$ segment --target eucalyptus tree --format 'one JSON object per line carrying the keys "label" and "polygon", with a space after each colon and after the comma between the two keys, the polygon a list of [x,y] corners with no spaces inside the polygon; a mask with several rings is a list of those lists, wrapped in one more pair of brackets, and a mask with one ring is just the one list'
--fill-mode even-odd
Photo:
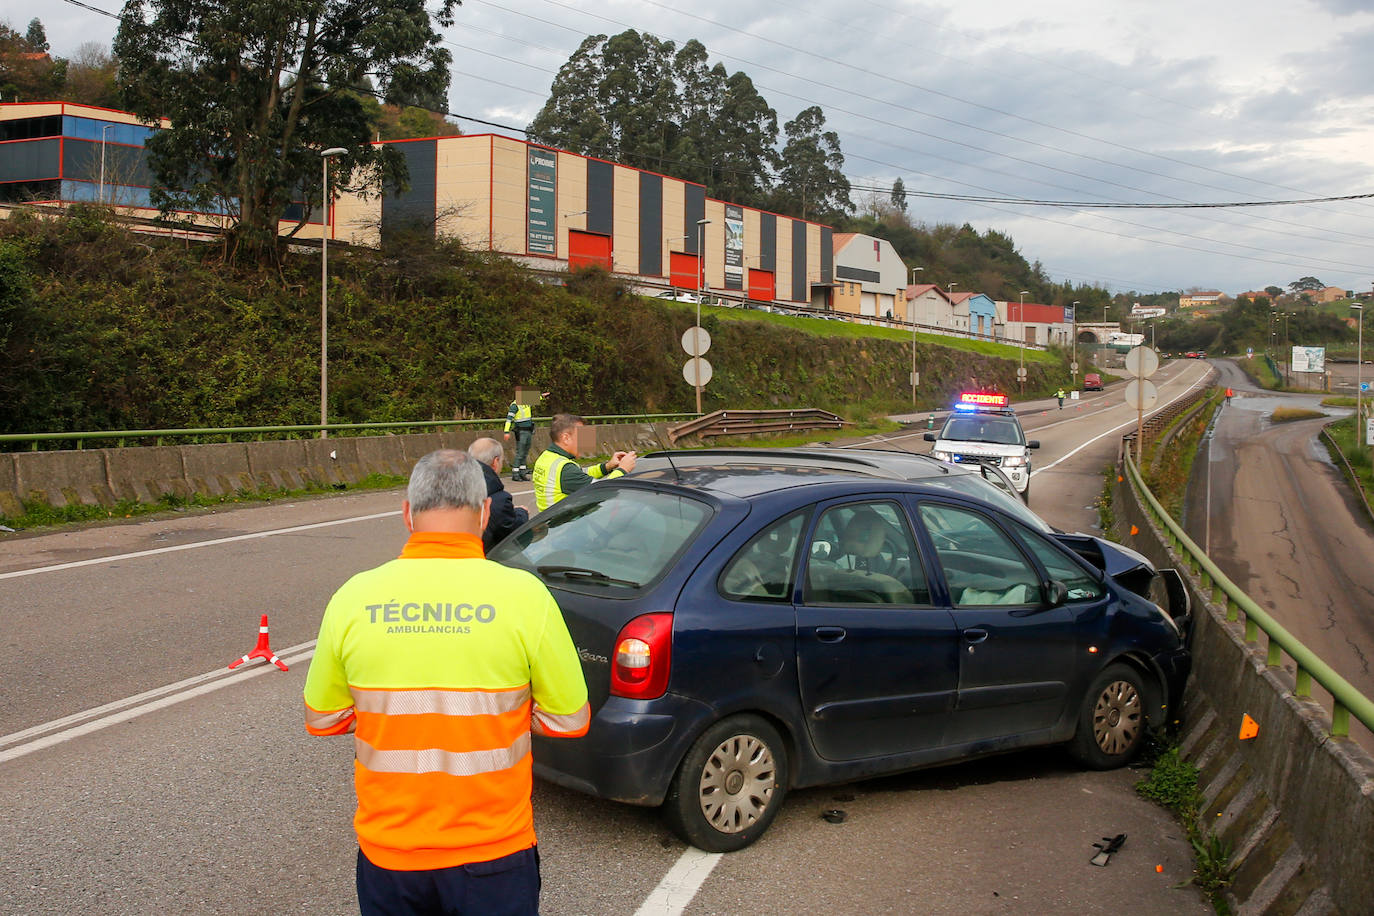
{"label": "eucalyptus tree", "polygon": [[146,123],[170,122],[147,140],[149,164],[157,180],[152,199],[164,212],[182,209],[223,213],[229,228],[227,247],[230,259],[270,260],[280,252],[279,222],[293,202],[304,205],[296,230],[322,198],[320,150],[341,146],[350,152],[339,161],[340,184],[381,193],[384,187],[403,187],[407,177],[402,155],[391,147],[372,147],[366,107],[348,90],[370,78],[387,100],[437,99],[447,90],[450,58],[437,29],[453,24],[454,0],[336,0],[129,0],[124,7],[113,48],[119,64],[119,83],[127,105]]}

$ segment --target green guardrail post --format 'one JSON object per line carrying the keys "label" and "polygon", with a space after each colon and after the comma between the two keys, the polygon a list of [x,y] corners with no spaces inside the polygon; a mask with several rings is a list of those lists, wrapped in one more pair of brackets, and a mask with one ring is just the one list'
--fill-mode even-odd
{"label": "green guardrail post", "polygon": [[1349,710],[1342,704],[1338,701],[1333,701],[1332,726],[1331,733],[1333,737],[1349,737],[1349,721],[1350,717]]}
{"label": "green guardrail post", "polygon": [[1247,614],[1245,624],[1245,641],[1248,643],[1255,643],[1258,639],[1259,628],[1257,623],[1254,618]]}
{"label": "green guardrail post", "polygon": [[1312,676],[1305,668],[1299,667],[1296,674],[1295,691],[1295,696],[1310,698],[1311,696]]}
{"label": "green guardrail post", "polygon": [[1271,638],[1268,641],[1266,661],[1267,666],[1273,668],[1280,667],[1282,662],[1282,657],[1281,648],[1277,641]]}
{"label": "green guardrail post", "polygon": [[1228,596],[1226,604],[1226,620],[1230,622],[1236,622],[1239,618],[1239,609],[1237,603]]}

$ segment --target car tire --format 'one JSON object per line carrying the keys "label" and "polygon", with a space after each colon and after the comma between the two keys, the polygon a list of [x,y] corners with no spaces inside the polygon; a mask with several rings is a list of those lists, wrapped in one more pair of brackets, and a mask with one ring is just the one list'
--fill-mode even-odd
{"label": "car tire", "polygon": [[787,754],[781,737],[775,728],[758,715],[747,714],[728,718],[711,725],[692,745],[676,772],[662,809],[667,825],[687,843],[707,852],[732,852],[750,845],[766,831],[783,803],[789,778]]}
{"label": "car tire", "polygon": [[1140,672],[1125,664],[1115,663],[1105,667],[1093,681],[1084,696],[1078,718],[1076,733],[1069,747],[1073,756],[1089,768],[1104,770],[1123,766],[1131,761],[1143,747],[1148,728],[1146,684]]}

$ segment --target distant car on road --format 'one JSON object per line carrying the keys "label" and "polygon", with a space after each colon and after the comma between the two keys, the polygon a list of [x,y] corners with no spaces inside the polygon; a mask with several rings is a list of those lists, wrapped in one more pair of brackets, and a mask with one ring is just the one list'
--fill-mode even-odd
{"label": "distant car on road", "polygon": [[701,297],[694,293],[683,291],[669,290],[657,294],[656,298],[671,301],[691,303],[706,302],[706,297]]}
{"label": "distant car on road", "polygon": [[870,450],[707,450],[646,454],[629,476],[585,488],[535,517],[496,547],[489,558],[539,576],[557,598],[582,663],[593,711],[590,731],[576,742],[532,738],[536,773],[559,784],[611,800],[658,807],[679,837],[704,850],[723,853],[746,847],[766,831],[790,789],[854,780],[1031,746],[1063,743],[1093,769],[1126,765],[1140,750],[1150,725],[1167,719],[1188,672],[1186,592],[1135,552],[1097,537],[1059,533],[989,478],[992,468],[947,465],[924,455]]}
{"label": "distant car on road", "polygon": [[1083,390],[1087,391],[1092,390],[1102,390],[1103,386],[1100,374],[1096,373],[1084,373]]}

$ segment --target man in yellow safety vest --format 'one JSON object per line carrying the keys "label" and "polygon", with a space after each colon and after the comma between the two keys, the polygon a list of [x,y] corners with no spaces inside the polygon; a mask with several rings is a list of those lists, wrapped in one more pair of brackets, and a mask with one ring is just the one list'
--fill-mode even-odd
{"label": "man in yellow safety vest", "polygon": [[401,513],[411,534],[398,558],[352,577],[332,597],[325,612],[304,689],[306,730],[319,736],[354,734],[358,899],[363,916],[449,912],[537,915],[540,880],[531,802],[532,778],[531,733],[566,739],[585,735],[591,717],[579,657],[555,600],[537,576],[485,560],[480,536],[488,513],[487,487],[478,461],[458,450],[439,450],[420,458],[412,473]]}
{"label": "man in yellow safety vest", "polygon": [[577,464],[576,459],[579,455],[578,432],[585,424],[581,417],[569,414],[558,414],[553,417],[550,429],[552,445],[541,454],[534,467],[533,482],[537,510],[541,511],[597,480],[618,477],[633,470],[637,455],[632,451],[616,451],[610,460],[584,468]]}
{"label": "man in yellow safety vest", "polygon": [[[522,403],[517,391],[517,399],[510,404],[505,423],[503,437],[504,441],[509,442],[513,432],[515,436],[515,453],[512,465],[512,481],[530,480],[530,471],[526,464],[532,441],[535,424],[533,419],[531,403]],[[547,397],[548,392],[540,392],[539,398]]]}

